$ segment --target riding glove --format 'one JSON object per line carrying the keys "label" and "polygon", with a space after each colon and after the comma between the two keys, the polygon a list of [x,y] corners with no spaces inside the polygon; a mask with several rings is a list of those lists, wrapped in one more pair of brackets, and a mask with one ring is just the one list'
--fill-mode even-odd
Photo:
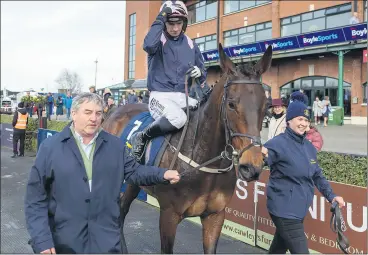
{"label": "riding glove", "polygon": [[194,66],[193,69],[190,74],[190,77],[194,78],[198,78],[201,77],[202,73],[201,75],[201,70],[196,66]]}
{"label": "riding glove", "polygon": [[159,20],[160,20],[165,23],[166,21],[167,23],[167,19],[169,15],[173,12],[172,8],[168,6],[164,7],[163,9],[159,14],[156,19]]}

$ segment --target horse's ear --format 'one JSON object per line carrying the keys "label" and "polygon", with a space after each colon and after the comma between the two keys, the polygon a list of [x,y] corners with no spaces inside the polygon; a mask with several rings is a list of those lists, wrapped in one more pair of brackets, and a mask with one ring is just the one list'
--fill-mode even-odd
{"label": "horse's ear", "polygon": [[261,75],[264,73],[270,68],[272,60],[272,46],[270,45],[266,50],[264,54],[260,60],[258,61],[254,67],[254,69],[257,74],[257,75]]}
{"label": "horse's ear", "polygon": [[224,51],[221,43],[219,43],[219,50],[218,48],[220,62],[220,66],[222,70],[223,73],[232,74],[230,73],[235,73],[235,68],[236,68],[234,64],[231,60],[226,54]]}

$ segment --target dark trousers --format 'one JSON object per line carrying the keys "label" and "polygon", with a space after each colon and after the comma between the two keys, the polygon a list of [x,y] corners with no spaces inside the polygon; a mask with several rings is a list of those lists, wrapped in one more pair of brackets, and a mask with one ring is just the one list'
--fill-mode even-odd
{"label": "dark trousers", "polygon": [[13,138],[13,153],[18,155],[18,139],[20,142],[19,151],[19,155],[24,155],[25,139],[25,130],[18,130],[14,129]]}
{"label": "dark trousers", "polygon": [[281,218],[270,214],[275,226],[276,226],[276,230],[275,235],[269,250],[269,254],[286,254],[286,251],[289,250],[291,254],[309,254],[308,245],[304,230],[303,220]]}

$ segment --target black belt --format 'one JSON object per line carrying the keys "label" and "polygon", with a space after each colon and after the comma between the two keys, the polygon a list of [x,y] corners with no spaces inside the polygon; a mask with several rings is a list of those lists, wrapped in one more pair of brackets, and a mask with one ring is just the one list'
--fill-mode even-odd
{"label": "black belt", "polygon": [[332,213],[330,224],[331,230],[335,233],[337,233],[337,241],[340,248],[345,254],[349,254],[347,250],[350,246],[349,241],[345,235],[342,233],[347,230],[346,229],[345,222],[341,213],[341,211],[337,202],[334,202],[331,207],[330,210]]}

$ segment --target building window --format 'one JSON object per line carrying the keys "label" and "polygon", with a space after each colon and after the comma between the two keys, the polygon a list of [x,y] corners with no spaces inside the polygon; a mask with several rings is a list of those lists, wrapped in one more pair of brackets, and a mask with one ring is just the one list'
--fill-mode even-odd
{"label": "building window", "polygon": [[224,14],[226,14],[244,9],[249,8],[267,3],[271,2],[271,0],[245,0],[247,1],[241,0],[225,0],[224,4]]}
{"label": "building window", "polygon": [[129,16],[129,50],[128,69],[128,79],[134,79],[135,77],[135,56],[136,36],[136,14],[134,13]]}
{"label": "building window", "polygon": [[211,35],[197,38],[194,39],[194,41],[198,46],[201,52],[210,50],[217,49],[217,38],[216,34]]}
{"label": "building window", "polygon": [[364,22],[367,22],[367,0],[365,0],[364,3]]}
{"label": "building window", "polygon": [[237,29],[226,31],[224,33],[224,46],[227,47],[235,45],[238,45],[247,44],[259,41],[271,39],[272,37],[272,22],[268,22],[264,23],[261,23],[250,26],[244,27]]}
{"label": "building window", "polygon": [[[338,80],[334,78],[327,77],[321,76],[310,76],[308,77],[304,77],[290,82],[281,87],[280,88],[280,94],[281,98],[286,98],[289,102],[290,96],[293,92],[303,89],[308,98],[308,105],[312,108],[314,100],[318,97],[322,102],[325,96],[328,96],[332,106],[338,106]],[[343,92],[344,116],[351,116],[351,84],[343,81]]]}
{"label": "building window", "polygon": [[302,14],[281,19],[281,36],[287,36],[305,33],[321,30],[337,27],[349,25],[349,21],[351,17],[351,3],[347,4],[336,6],[330,8],[313,11]]}
{"label": "building window", "polygon": [[367,104],[368,92],[367,83],[368,82],[364,83],[362,87],[363,87],[363,103],[366,104]]}
{"label": "building window", "polygon": [[195,4],[191,5],[187,7],[188,11],[188,24],[192,24],[203,21],[213,18],[217,17],[217,1],[211,0],[202,0]]}

